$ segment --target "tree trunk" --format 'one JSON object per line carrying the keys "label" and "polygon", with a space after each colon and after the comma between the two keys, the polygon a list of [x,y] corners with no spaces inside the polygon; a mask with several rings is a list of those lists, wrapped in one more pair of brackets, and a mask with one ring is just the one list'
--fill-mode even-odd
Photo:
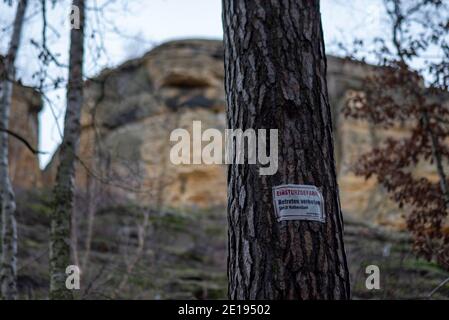
{"label": "tree trunk", "polygon": [[75,172],[75,164],[80,135],[80,124],[81,110],[83,99],[83,83],[82,72],[84,48],[84,34],[85,0],[73,0],[73,6],[79,7],[80,19],[80,29],[72,28],[71,33],[69,72],[69,79],[67,91],[67,107],[65,117],[64,135],[60,150],[60,161],[57,172],[56,183],[54,189],[54,209],[51,219],[50,252],[50,299],[73,299],[72,292],[65,286],[66,276],[65,272],[70,263],[70,238],[71,218],[73,207],[73,199]]}
{"label": "tree trunk", "polygon": [[[279,170],[275,175],[259,176],[258,165],[230,165],[228,169],[228,193],[229,251],[228,264],[229,298],[234,299],[346,299],[350,297],[349,278],[343,242],[343,227],[336,176],[332,136],[332,125],[326,81],[326,60],[318,1],[310,0],[283,1],[223,0],[223,15],[225,50],[225,84],[227,104],[227,120],[229,129],[279,129]],[[277,222],[272,201],[272,187],[283,184],[303,184],[318,186],[323,194],[326,217],[325,223],[306,221],[287,221]]]}
{"label": "tree trunk", "polygon": [[427,111],[422,111],[421,116],[422,122],[423,120],[423,125],[429,137],[432,153],[432,157],[435,162],[436,169],[439,179],[440,188],[444,202],[447,209],[449,206],[449,188],[447,182],[446,174],[444,170],[443,161],[439,146],[438,140],[437,136],[433,132],[430,123],[429,116]]}
{"label": "tree trunk", "polygon": [[[16,206],[14,193],[9,176],[8,143],[8,134],[5,130],[0,133],[0,195],[2,218],[2,253],[0,271],[0,277],[1,295],[3,299],[17,299],[17,285],[16,281],[17,275],[17,231],[15,215]],[[22,33],[24,18],[28,2],[25,0],[21,0],[18,4],[15,18],[13,26],[12,36],[7,55],[5,58],[4,66],[0,66],[0,127],[8,131],[13,86],[16,71],[15,67],[15,63]]]}

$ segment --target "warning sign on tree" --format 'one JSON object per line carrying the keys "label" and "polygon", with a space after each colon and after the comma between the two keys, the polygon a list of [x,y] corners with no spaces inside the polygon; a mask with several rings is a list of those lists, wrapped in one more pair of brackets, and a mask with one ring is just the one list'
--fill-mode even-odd
{"label": "warning sign on tree", "polygon": [[275,210],[278,221],[295,220],[303,220],[325,222],[324,201],[323,197],[320,191],[316,186],[310,185],[301,185],[289,184],[287,185],[280,185],[273,188],[273,198]]}

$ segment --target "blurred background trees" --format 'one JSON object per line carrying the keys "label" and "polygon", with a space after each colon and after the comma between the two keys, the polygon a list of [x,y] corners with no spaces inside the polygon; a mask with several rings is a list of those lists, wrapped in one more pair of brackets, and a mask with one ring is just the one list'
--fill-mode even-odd
{"label": "blurred background trees", "polygon": [[[205,127],[225,129],[224,50],[221,40],[183,40],[161,43],[174,38],[222,38],[221,1],[198,1],[194,3],[175,0],[133,1],[100,0],[86,2],[85,44],[83,81],[84,101],[80,119],[80,146],[74,171],[66,176],[74,178],[73,207],[68,196],[62,222],[65,228],[59,243],[63,245],[63,259],[81,267],[81,290],[72,292],[77,299],[137,298],[226,298],[226,168],[222,166],[173,166],[168,160],[170,130],[181,127],[190,130],[192,120],[202,120]],[[443,280],[449,277],[447,270],[447,120],[448,51],[447,46],[447,5],[444,1],[322,0],[321,7],[328,64],[328,89],[333,120],[340,196],[346,227],[344,233],[352,291],[355,298],[443,298],[449,295]],[[49,247],[51,222],[56,216],[53,190],[63,150],[59,146],[64,137],[64,119],[69,69],[69,0],[53,1],[29,1],[20,53],[16,58],[17,72],[11,107],[9,158],[9,176],[17,198],[18,241],[17,288],[21,298],[49,298]],[[7,56],[17,1],[2,1],[0,11],[0,50]],[[364,285],[366,263],[379,265],[381,272],[381,291],[367,291]],[[348,53],[353,60],[341,58]],[[410,238],[414,244],[414,252],[410,248]]]}
{"label": "blurred background trees", "polygon": [[[449,226],[448,221],[449,191],[447,174],[449,157],[449,114],[447,96],[449,81],[449,5],[443,1],[413,1],[385,0],[384,3],[389,20],[389,31],[384,38],[377,38],[375,48],[370,54],[376,56],[380,70],[366,78],[364,93],[352,95],[344,112],[346,116],[358,119],[365,119],[377,127],[384,129],[393,129],[399,125],[406,126],[409,135],[401,139],[389,137],[379,142],[379,146],[361,156],[355,166],[356,174],[367,177],[376,176],[378,180],[386,189],[391,197],[401,208],[405,206],[407,226],[414,239],[414,248],[416,252],[430,260],[434,260],[449,271]],[[433,166],[436,173],[436,179],[415,175],[411,170],[424,161]],[[357,44],[356,49],[364,45],[362,41]],[[416,67],[415,61],[419,61],[420,67]]]}

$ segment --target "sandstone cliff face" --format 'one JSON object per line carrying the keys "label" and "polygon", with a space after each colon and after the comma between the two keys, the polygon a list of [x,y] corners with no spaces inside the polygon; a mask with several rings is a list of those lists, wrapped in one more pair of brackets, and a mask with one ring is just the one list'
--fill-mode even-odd
{"label": "sandstone cliff face", "polygon": [[[226,165],[173,165],[169,160],[170,150],[174,143],[169,141],[170,133],[177,128],[184,128],[191,132],[193,120],[202,120],[202,129],[214,128],[224,131],[225,125],[223,50],[221,41],[199,40],[185,40],[166,43],[154,49],[141,58],[127,62],[114,70],[105,70],[97,79],[86,84],[86,102],[82,119],[83,128],[80,147],[82,163],[77,175],[77,185],[81,191],[92,192],[92,184],[110,196],[104,201],[124,201],[130,199],[153,205],[183,208],[221,206],[226,204]],[[400,128],[387,133],[381,132],[361,121],[344,119],[339,112],[351,92],[363,89],[362,80],[373,68],[360,63],[350,62],[334,57],[328,57],[328,83],[331,106],[334,114],[335,144],[342,208],[344,212],[368,219],[387,223],[398,222],[398,211],[374,179],[367,181],[354,175],[351,170],[353,162],[364,152],[369,150],[379,135],[406,135],[406,128]],[[49,166],[45,173],[47,183],[54,178],[57,158]],[[425,167],[424,174],[430,175],[434,174]]]}
{"label": "sandstone cliff face", "polygon": [[[42,107],[41,97],[37,92],[30,88],[15,84],[13,88],[13,93],[10,117],[10,130],[18,134],[27,140],[33,148],[38,148],[38,134],[39,130],[38,119],[38,114]],[[12,182],[16,190],[33,188],[42,186],[41,175],[41,171],[39,167],[39,161],[37,155],[33,154],[24,144],[13,137],[9,137],[9,152],[10,174]]]}
{"label": "sandstone cliff face", "polygon": [[[225,129],[222,48],[219,41],[183,41],[165,44],[153,50],[140,59],[130,61],[114,70],[105,70],[96,80],[86,84],[86,102],[82,118],[82,133],[80,145],[80,152],[83,163],[78,171],[77,184],[81,190],[87,190],[95,177],[100,178],[102,187],[107,189],[107,193],[114,194],[113,200],[119,199],[123,200],[130,199],[162,206],[206,206],[223,204],[225,200],[225,166],[175,166],[170,163],[169,156],[171,145],[169,139],[171,131],[176,128],[190,128],[193,120],[201,120],[204,126]],[[53,180],[56,172],[57,156],[45,170],[45,180],[49,183]]]}

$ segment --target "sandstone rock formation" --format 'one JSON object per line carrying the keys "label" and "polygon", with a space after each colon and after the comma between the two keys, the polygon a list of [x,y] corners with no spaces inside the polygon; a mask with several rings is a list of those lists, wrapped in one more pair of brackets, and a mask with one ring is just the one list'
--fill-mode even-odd
{"label": "sandstone rock formation", "polygon": [[[10,117],[10,130],[18,134],[31,144],[30,145],[37,150],[39,138],[38,139],[39,132],[38,115],[42,107],[41,97],[36,91],[31,88],[16,84],[13,86],[13,92]],[[10,173],[12,182],[16,190],[33,188],[42,186],[41,175],[41,171],[39,167],[39,158],[34,154],[20,141],[13,137],[9,137],[9,151]]]}
{"label": "sandstone rock formation", "polygon": [[[86,84],[86,103],[82,119],[82,135],[80,144],[82,164],[77,177],[77,185],[82,189],[87,189],[92,180],[101,180],[110,193],[114,194],[113,200],[120,198],[137,200],[149,203],[157,203],[162,206],[201,206],[220,205],[225,203],[225,166],[175,166],[170,163],[169,156],[171,145],[169,139],[171,131],[176,128],[191,128],[193,120],[200,120],[205,128],[210,127],[225,129],[225,113],[223,79],[222,42],[198,40],[168,43],[156,48],[141,58],[127,62],[114,70],[105,70],[98,78]],[[46,181],[52,181],[56,171],[57,156],[49,165],[45,173]]]}
{"label": "sandstone rock formation", "polygon": [[[104,198],[104,202],[134,200],[153,205],[182,208],[220,206],[226,205],[226,167],[222,165],[173,165],[169,160],[170,150],[174,143],[169,140],[171,131],[177,128],[184,128],[191,131],[194,119],[202,121],[203,130],[209,128],[225,129],[225,109],[223,79],[223,50],[221,41],[201,40],[184,40],[166,43],[152,50],[140,59],[131,60],[112,70],[105,70],[96,79],[86,83],[86,102],[82,119],[81,160],[77,176],[77,185],[81,191],[93,192],[92,184],[110,196]],[[358,156],[370,148],[379,135],[406,135],[406,129],[401,127],[388,133],[380,132],[365,122],[345,119],[339,112],[351,92],[363,89],[363,78],[375,69],[367,65],[329,56],[328,61],[328,83],[331,106],[334,114],[335,144],[342,208],[345,213],[371,220],[389,223],[398,221],[398,208],[388,200],[387,194],[376,184],[375,179],[367,181],[352,174],[351,167]],[[57,156],[46,169],[45,176],[48,184],[55,176]],[[433,175],[431,168],[424,168],[424,174]]]}

